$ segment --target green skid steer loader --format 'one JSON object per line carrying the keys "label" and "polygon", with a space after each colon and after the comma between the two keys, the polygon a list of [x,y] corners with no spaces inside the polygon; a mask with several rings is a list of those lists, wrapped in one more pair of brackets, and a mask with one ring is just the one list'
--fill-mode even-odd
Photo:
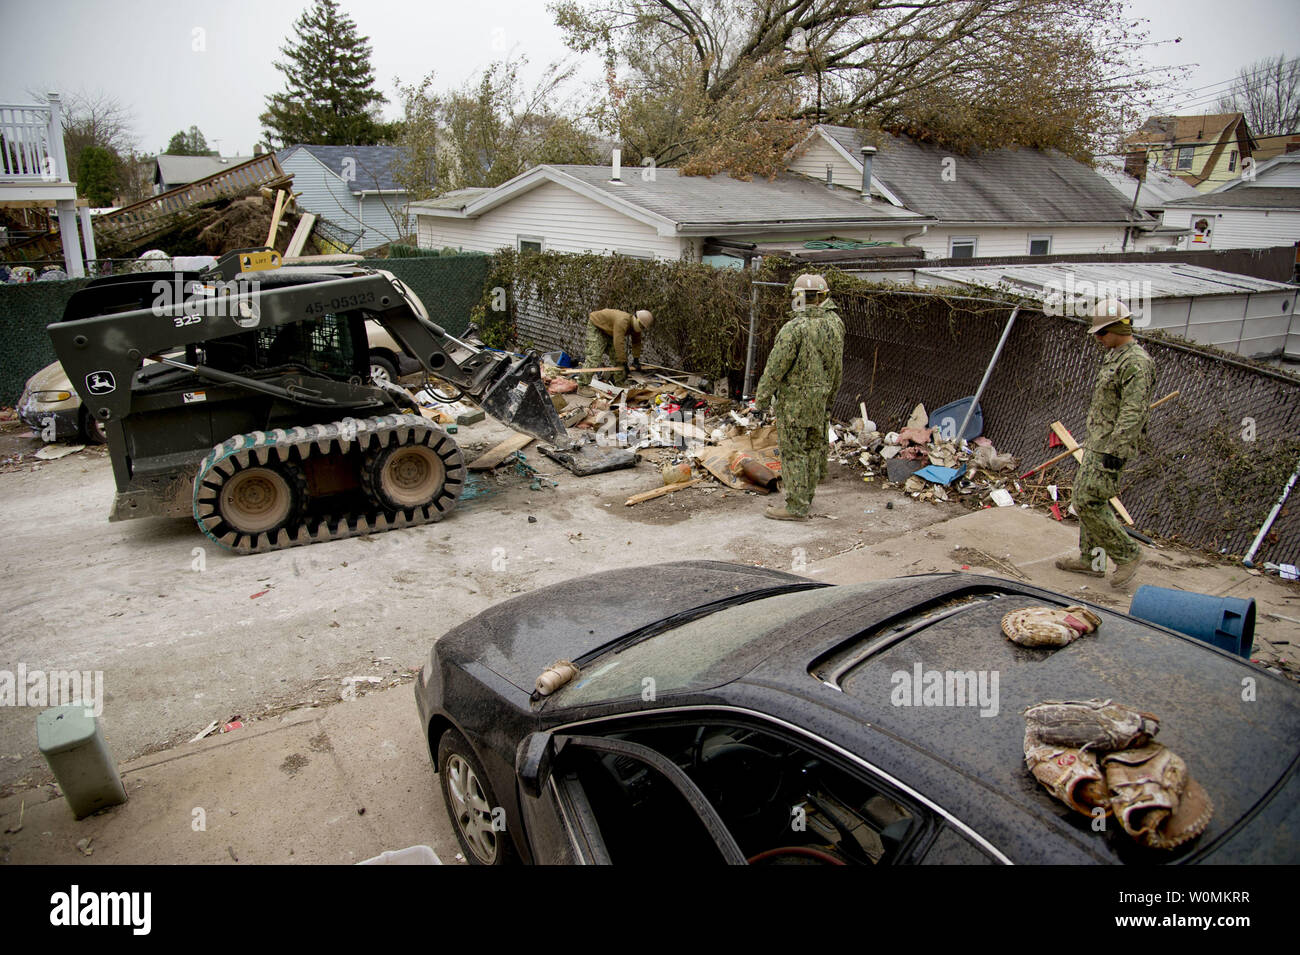
{"label": "green skid steer loader", "polygon": [[409,392],[389,382],[371,382],[365,320],[378,321],[433,376],[514,429],[562,446],[567,434],[541,381],[538,357],[494,353],[466,335],[458,339],[431,321],[421,301],[389,272],[356,264],[283,266],[273,249],[232,251],[205,272],[137,273],[95,280],[72,296],[61,320],[47,327],[58,357],[90,413],[103,422],[117,489],[110,520],[191,514],[205,534],[223,547],[246,554],[438,521],[453,508],[466,480],[465,464],[455,440],[425,418]]}

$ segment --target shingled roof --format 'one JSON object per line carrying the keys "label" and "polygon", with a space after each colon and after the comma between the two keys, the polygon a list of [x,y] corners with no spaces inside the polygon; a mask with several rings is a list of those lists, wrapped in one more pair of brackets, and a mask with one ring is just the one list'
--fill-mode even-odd
{"label": "shingled roof", "polygon": [[355,161],[355,178],[352,182],[353,192],[396,191],[405,191],[395,178],[394,173],[398,158],[398,149],[392,146],[372,145],[345,145],[331,146],[307,144],[297,144],[278,151],[277,158],[283,166],[285,158],[297,150],[305,150],[338,176],[343,177],[343,164],[346,158]]}
{"label": "shingled roof", "polygon": [[626,168],[619,181],[612,181],[610,165],[541,165],[475,197],[457,197],[449,204],[434,200],[411,203],[412,210],[426,214],[473,218],[523,192],[549,182],[557,183],[655,225],[665,233],[686,235],[776,228],[869,226],[873,224],[926,221],[926,216],[882,202],[865,203],[848,190],[829,190],[800,176],[782,175],[773,180],[740,181],[723,174],[711,176],[683,176],[675,169],[655,168],[653,178],[644,177],[641,167]]}
{"label": "shingled roof", "polygon": [[[982,150],[961,154],[934,144],[919,143],[905,137],[885,134],[873,161],[872,178],[907,208],[937,218],[941,223],[1124,224],[1130,221],[1129,207],[1111,186],[1087,166],[1058,152],[1025,148]],[[849,161],[861,169],[860,148],[866,143],[862,131],[848,127],[819,125],[815,131],[837,146]]]}

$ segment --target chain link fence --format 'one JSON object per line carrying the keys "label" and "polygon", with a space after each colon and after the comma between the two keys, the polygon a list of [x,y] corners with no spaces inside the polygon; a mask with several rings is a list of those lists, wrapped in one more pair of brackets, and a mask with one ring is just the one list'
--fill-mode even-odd
{"label": "chain link fence", "polygon": [[[1152,412],[1143,453],[1125,469],[1121,498],[1140,531],[1218,554],[1244,555],[1300,458],[1300,378],[1172,339],[1143,335],[1142,342],[1158,367],[1157,397],[1178,389],[1180,396]],[[735,391],[739,388],[751,314],[756,332],[755,380],[761,372],[776,332],[789,313],[790,297],[782,287],[765,284],[746,272],[715,270],[716,277],[697,288],[682,284],[692,273],[675,264],[621,263],[609,256],[591,263],[589,278],[537,291],[536,269],[516,292],[514,320],[517,342],[545,349],[563,349],[581,360],[587,312],[599,307],[650,307],[657,317],[646,344],[647,360],[712,376],[727,374]],[[833,409],[840,421],[857,416],[860,402],[883,431],[899,428],[919,401],[931,410],[975,393],[1012,310],[1010,304],[934,294],[886,290],[832,276],[833,294],[846,324],[844,382]],[[1050,423],[1060,420],[1082,445],[1086,442],[1085,420],[1102,354],[1080,321],[1022,309],[981,399],[985,433],[1000,451],[1016,454],[1022,472],[1061,451],[1049,446]],[[1280,514],[1256,559],[1292,563],[1300,562],[1300,500]],[[1071,457],[1033,480],[1069,487],[1078,467]],[[657,269],[675,281],[658,284],[648,275]],[[712,326],[713,336],[691,331],[698,326]]]}

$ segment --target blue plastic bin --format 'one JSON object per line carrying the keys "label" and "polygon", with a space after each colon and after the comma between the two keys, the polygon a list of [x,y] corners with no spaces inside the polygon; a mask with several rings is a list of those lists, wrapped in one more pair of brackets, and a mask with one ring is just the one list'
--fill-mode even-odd
{"label": "blue plastic bin", "polygon": [[[929,426],[939,429],[941,437],[945,439],[956,438],[972,441],[981,435],[983,430],[982,410],[978,403],[974,403],[974,410],[963,434],[958,437],[955,433],[974,400],[974,395],[950,403],[930,413],[928,421]],[[951,423],[945,427],[946,418],[951,418]]]}
{"label": "blue plastic bin", "polygon": [[1129,611],[1130,615],[1176,630],[1248,659],[1252,651],[1256,609],[1254,599],[1213,596],[1174,589],[1144,585],[1135,592]]}

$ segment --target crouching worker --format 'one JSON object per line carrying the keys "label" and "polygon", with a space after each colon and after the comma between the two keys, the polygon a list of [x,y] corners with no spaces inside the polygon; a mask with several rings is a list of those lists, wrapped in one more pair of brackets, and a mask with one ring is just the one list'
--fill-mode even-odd
{"label": "crouching worker", "polygon": [[[604,367],[607,352],[612,358],[611,365],[622,366],[609,376],[612,383],[620,386],[625,385],[629,368],[629,350],[633,369],[642,371],[640,359],[644,333],[653,325],[654,317],[649,310],[641,310],[631,313],[615,309],[603,309],[589,313],[584,368]],[[592,373],[579,376],[581,384],[590,384]]]}

